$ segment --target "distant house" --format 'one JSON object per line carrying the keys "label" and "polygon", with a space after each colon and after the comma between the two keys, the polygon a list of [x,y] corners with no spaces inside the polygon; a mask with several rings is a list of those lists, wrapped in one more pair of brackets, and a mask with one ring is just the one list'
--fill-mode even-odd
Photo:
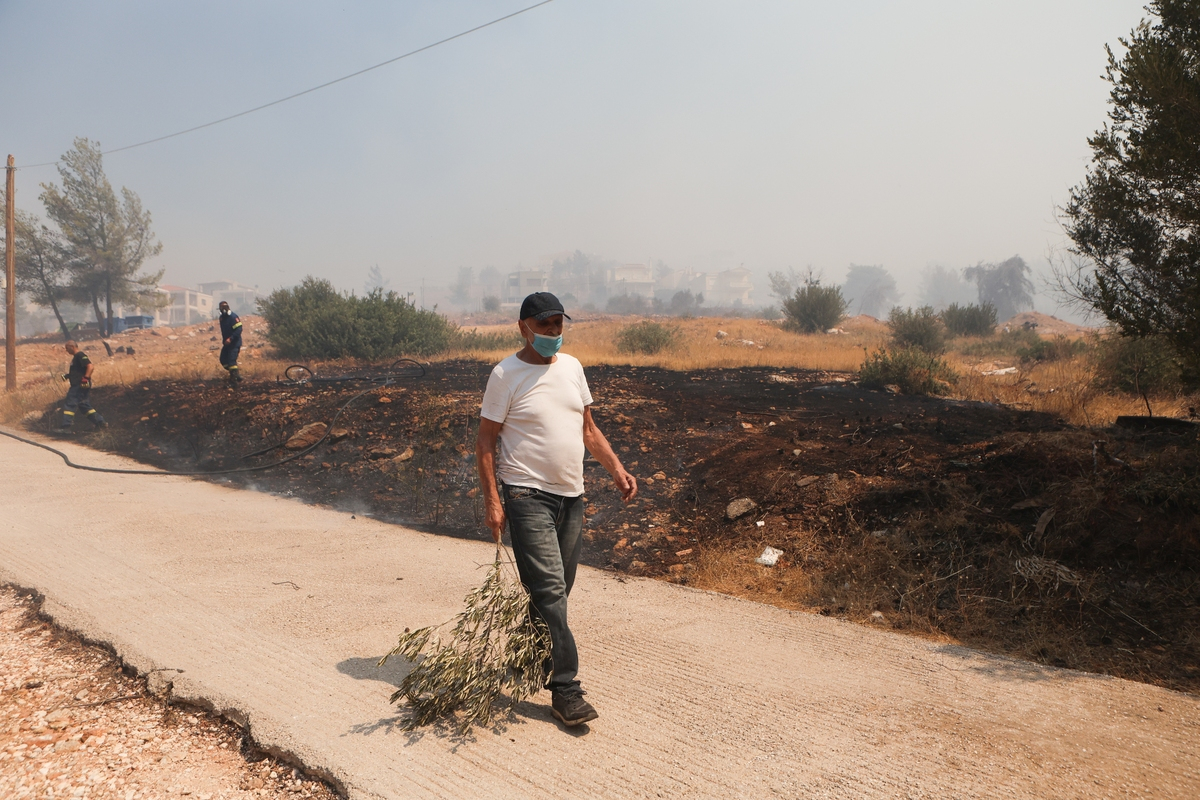
{"label": "distant house", "polygon": [[210,282],[203,282],[199,284],[201,292],[210,295],[213,301],[214,316],[217,312],[216,307],[223,301],[228,302],[232,311],[240,315],[253,314],[257,313],[258,292],[256,287],[252,287],[226,280]]}
{"label": "distant house", "polygon": [[749,307],[752,303],[752,296],[753,286],[750,279],[751,271],[743,267],[739,267],[720,272],[715,275],[712,287],[705,296],[715,305],[719,306],[742,307]]}
{"label": "distant house", "polygon": [[549,273],[545,270],[539,269],[535,270],[521,270],[508,274],[503,286],[502,305],[512,307],[518,307],[526,296],[535,292],[548,291]]}
{"label": "distant house", "polygon": [[608,269],[607,285],[609,296],[620,295],[636,295],[648,298],[653,298],[656,286],[651,267],[644,264],[625,264]]}
{"label": "distant house", "polygon": [[216,305],[211,294],[199,290],[170,285],[161,285],[159,289],[169,294],[170,302],[158,316],[162,323],[171,326],[183,326],[213,320]]}

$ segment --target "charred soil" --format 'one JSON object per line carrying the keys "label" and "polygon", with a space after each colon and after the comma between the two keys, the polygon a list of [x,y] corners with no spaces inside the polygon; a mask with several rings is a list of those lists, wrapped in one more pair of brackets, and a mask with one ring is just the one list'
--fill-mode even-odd
{"label": "charred soil", "polygon": [[[621,573],[657,577],[780,605],[945,639],[1056,666],[1106,673],[1189,691],[1200,689],[1200,450],[1194,430],[1080,429],[1045,415],[990,405],[862,390],[842,375],[793,369],[757,368],[679,372],[647,367],[588,367],[598,423],[642,485],[639,499],[624,507],[599,463],[589,459],[584,562]],[[94,403],[110,421],[109,429],[87,435],[89,444],[166,469],[211,471],[275,463],[289,454],[282,444],[310,422],[331,423],[329,439],[308,455],[262,471],[211,475],[209,479],[280,494],[449,535],[484,538],[474,459],[479,403],[491,365],[462,361],[433,364],[426,376],[369,391],[337,413],[366,384],[247,382],[235,388],[216,382],[166,382],[93,390]],[[784,552],[772,568],[753,563],[766,545]],[[733,500],[748,510],[730,519]]]}

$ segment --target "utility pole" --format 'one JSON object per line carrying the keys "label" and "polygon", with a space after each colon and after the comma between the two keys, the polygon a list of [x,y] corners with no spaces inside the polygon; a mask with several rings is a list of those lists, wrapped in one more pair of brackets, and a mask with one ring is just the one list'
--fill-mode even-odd
{"label": "utility pole", "polygon": [[10,154],[7,160],[5,221],[6,229],[5,267],[6,347],[6,391],[15,391],[17,386],[16,365],[16,298],[15,275],[15,165],[14,156]]}

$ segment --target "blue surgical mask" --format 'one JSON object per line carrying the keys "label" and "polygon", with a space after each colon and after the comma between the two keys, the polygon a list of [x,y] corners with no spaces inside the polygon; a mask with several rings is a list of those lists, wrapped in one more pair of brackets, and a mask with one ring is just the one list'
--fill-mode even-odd
{"label": "blue surgical mask", "polygon": [[532,345],[535,350],[543,357],[548,358],[553,356],[558,352],[561,347],[563,339],[562,335],[555,337],[546,336],[535,333]]}

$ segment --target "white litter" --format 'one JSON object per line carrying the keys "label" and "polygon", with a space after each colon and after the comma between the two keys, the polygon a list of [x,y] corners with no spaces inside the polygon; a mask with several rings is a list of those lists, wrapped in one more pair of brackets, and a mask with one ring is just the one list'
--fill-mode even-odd
{"label": "white litter", "polygon": [[756,522],[756,526],[759,527],[764,527],[765,525],[765,521],[761,520],[757,521]]}
{"label": "white litter", "polygon": [[775,566],[779,558],[783,555],[783,551],[767,546],[760,556],[754,560],[755,562],[764,566]]}
{"label": "white litter", "polygon": [[1009,367],[983,371],[982,374],[986,376],[1003,375],[1014,374],[1018,372],[1018,368],[1014,366],[1013,367]]}

